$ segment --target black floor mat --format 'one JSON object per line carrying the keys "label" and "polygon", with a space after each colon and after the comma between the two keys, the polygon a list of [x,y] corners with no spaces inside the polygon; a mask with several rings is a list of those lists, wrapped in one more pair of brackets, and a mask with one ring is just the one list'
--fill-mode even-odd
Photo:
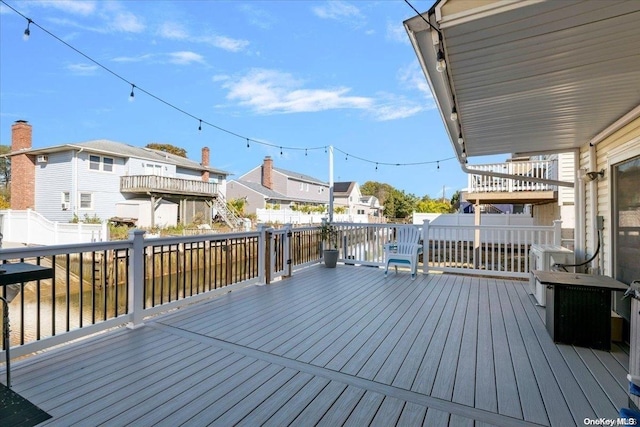
{"label": "black floor mat", "polygon": [[52,417],[51,416],[1,383],[0,384],[0,426],[34,426]]}

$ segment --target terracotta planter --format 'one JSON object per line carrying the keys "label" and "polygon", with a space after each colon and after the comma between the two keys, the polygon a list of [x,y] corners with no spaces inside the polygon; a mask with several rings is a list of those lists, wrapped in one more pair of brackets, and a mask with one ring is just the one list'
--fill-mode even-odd
{"label": "terracotta planter", "polygon": [[334,249],[325,249],[323,252],[323,257],[325,265],[328,268],[335,268],[337,263],[338,257],[338,250]]}

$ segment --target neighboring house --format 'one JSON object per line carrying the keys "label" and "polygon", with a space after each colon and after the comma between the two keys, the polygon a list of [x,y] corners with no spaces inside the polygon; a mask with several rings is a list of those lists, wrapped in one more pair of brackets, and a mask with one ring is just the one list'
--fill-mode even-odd
{"label": "neighboring house", "polygon": [[[609,276],[627,284],[640,279],[640,103],[640,56],[637,51],[640,44],[640,1],[579,2],[568,6],[558,1],[489,1],[441,0],[428,11],[404,22],[405,27],[433,94],[451,144],[463,170],[476,174],[466,163],[468,157],[515,153],[520,156],[562,153],[574,153],[577,165],[571,179],[528,179],[533,182],[571,188],[575,191],[575,253],[578,262],[589,262],[577,270]],[[621,299],[617,293],[613,308],[625,319],[630,343],[629,374],[640,375],[640,306],[637,299]],[[484,176],[519,179],[508,174],[484,172]]]}
{"label": "neighboring house", "polygon": [[374,217],[378,217],[382,216],[382,211],[378,199],[374,196],[362,196],[360,188],[357,182],[352,181],[348,182],[335,182],[333,194],[334,196],[334,206],[345,207],[345,214],[352,215],[365,215]]}
{"label": "neighboring house", "polygon": [[123,216],[139,219],[138,226],[173,225],[179,222],[187,224],[194,221],[211,222],[212,207],[224,202],[225,183],[228,172],[209,167],[209,148],[202,148],[202,163],[161,151],[133,146],[108,140],[97,140],[80,143],[65,144],[36,149],[32,148],[32,126],[25,121],[19,120],[12,126],[11,165],[11,208],[15,210],[33,209],[51,221],[69,222],[74,218],[96,217],[102,220]]}
{"label": "neighboring house", "polygon": [[329,202],[329,184],[308,175],[274,167],[272,158],[268,155],[260,165],[241,176],[236,180],[231,180],[227,185],[227,199],[238,199],[242,198],[246,199],[245,214],[255,214],[257,209],[263,209],[269,207],[279,209],[286,209],[295,205],[326,206]]}

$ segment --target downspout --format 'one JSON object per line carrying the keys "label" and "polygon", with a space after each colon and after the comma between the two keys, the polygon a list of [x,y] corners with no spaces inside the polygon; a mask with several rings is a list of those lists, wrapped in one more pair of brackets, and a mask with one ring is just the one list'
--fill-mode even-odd
{"label": "downspout", "polygon": [[77,217],[79,217],[78,208],[78,156],[84,149],[84,147],[74,147],[79,150],[74,152],[74,158],[72,176],[72,192],[70,195],[70,200],[73,204],[73,214]]}
{"label": "downspout", "polygon": [[574,175],[577,181],[577,187],[574,191],[574,204],[575,220],[574,243],[575,262],[578,263],[578,260],[586,259],[586,216],[585,193],[585,184],[580,171],[580,150],[576,148],[574,156]]}
{"label": "downspout", "polygon": [[[591,221],[590,225],[592,238],[592,246],[594,253],[598,237],[597,219],[598,187],[598,179],[590,181],[589,185],[590,195],[590,211]],[[596,150],[595,144],[589,143],[589,170],[593,171],[596,170],[597,165]],[[600,252],[592,262],[592,268],[596,269],[590,273],[597,274],[601,274],[601,261]]]}

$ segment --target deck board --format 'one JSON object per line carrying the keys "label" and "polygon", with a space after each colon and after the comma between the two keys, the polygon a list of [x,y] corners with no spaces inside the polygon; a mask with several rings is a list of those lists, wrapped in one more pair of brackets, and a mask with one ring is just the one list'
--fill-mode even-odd
{"label": "deck board", "polygon": [[440,274],[420,275],[414,280],[403,270],[386,278],[380,269],[342,266],[332,270],[315,266],[294,273],[293,277],[265,286],[252,286],[146,320],[145,327],[132,330],[121,328],[13,362],[13,389],[54,417],[42,425],[222,425],[404,425],[499,426],[566,425],[581,423],[584,418],[616,417],[616,407],[626,396],[624,376],[629,355],[615,344],[612,353],[555,345],[548,336],[539,309],[534,306],[523,281]]}

